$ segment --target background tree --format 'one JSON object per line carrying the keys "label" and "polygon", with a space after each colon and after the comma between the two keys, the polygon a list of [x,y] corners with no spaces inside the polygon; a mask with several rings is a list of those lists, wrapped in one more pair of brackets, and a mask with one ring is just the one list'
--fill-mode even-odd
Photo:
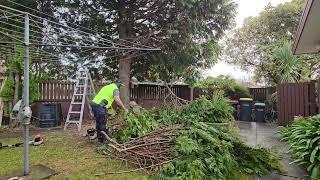
{"label": "background tree", "polygon": [[60,14],[66,21],[78,24],[85,27],[89,27],[100,33],[102,37],[118,42],[125,43],[125,40],[135,41],[146,45],[159,47],[163,50],[159,53],[152,53],[148,55],[138,56],[137,52],[132,53],[128,53],[116,59],[107,59],[104,51],[94,52],[95,56],[105,57],[99,61],[99,67],[96,62],[90,66],[95,75],[100,76],[111,75],[110,80],[117,73],[124,82],[126,86],[120,91],[126,103],[129,99],[128,91],[130,76],[136,76],[141,80],[146,80],[150,79],[155,80],[163,79],[165,80],[180,79],[184,77],[190,77],[191,74],[197,74],[198,68],[211,66],[217,59],[220,49],[217,42],[223,33],[230,25],[234,17],[236,4],[231,0],[200,0],[196,1],[182,0],[173,1],[171,0],[111,0],[107,1],[97,0],[93,1],[75,0],[73,1],[62,1],[56,2],[55,6],[64,7]]}
{"label": "background tree", "polygon": [[[255,77],[257,81],[264,81],[269,84],[276,84],[280,80],[277,73],[279,62],[279,57],[275,58],[276,48],[284,47],[283,42],[286,41],[291,41],[295,33],[298,26],[301,14],[303,10],[304,4],[304,0],[293,0],[293,1],[282,4],[275,7],[268,5],[258,16],[247,18],[241,28],[235,30],[230,38],[227,39],[227,45],[225,49],[225,53],[227,57],[227,61],[240,65],[244,69],[255,68]],[[303,63],[303,67],[307,67],[309,69],[310,77],[319,75],[320,62],[319,55],[305,55],[303,56],[296,56],[295,58],[299,59],[299,64]],[[291,62],[284,59],[284,62]]]}
{"label": "background tree", "polygon": [[305,57],[293,55],[291,48],[292,43],[287,41],[282,42],[284,43],[278,45],[273,48],[271,52],[271,57],[267,58],[257,66],[256,77],[263,77],[267,82],[271,82],[276,84],[281,83],[296,82],[310,79],[311,74],[309,65],[305,61]]}
{"label": "background tree", "polygon": [[245,97],[249,97],[251,96],[248,88],[244,85],[238,82],[234,79],[228,76],[225,76],[221,75],[217,77],[212,77],[210,76],[205,79],[201,80],[199,80],[193,85],[196,87],[204,89],[207,89],[209,94],[218,93],[216,92],[222,91],[224,92],[226,96],[232,99],[237,99]]}

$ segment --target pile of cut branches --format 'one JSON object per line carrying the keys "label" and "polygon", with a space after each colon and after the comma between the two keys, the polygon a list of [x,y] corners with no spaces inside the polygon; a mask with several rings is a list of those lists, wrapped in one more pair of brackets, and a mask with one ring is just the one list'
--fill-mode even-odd
{"label": "pile of cut branches", "polygon": [[155,179],[231,179],[239,174],[253,174],[262,176],[272,171],[280,169],[278,156],[267,149],[262,148],[255,149],[244,144],[239,137],[238,130],[230,125],[234,124],[230,106],[227,99],[221,94],[216,94],[210,99],[202,97],[178,108],[174,108],[167,106],[149,111],[144,110],[137,114],[128,114],[126,127],[112,133],[114,140],[106,136],[109,142],[108,147],[104,150],[104,154],[112,158],[119,159],[130,163],[136,165],[137,169],[127,171],[102,173],[102,175],[118,173],[123,173],[141,170],[153,171],[160,170],[154,175]]}
{"label": "pile of cut branches", "polygon": [[104,134],[109,142],[108,146],[112,147],[107,149],[103,153],[108,156],[117,159],[126,161],[137,166],[140,170],[144,169],[154,171],[152,170],[157,170],[163,165],[172,161],[175,158],[171,155],[171,151],[175,144],[176,135],[181,131],[187,129],[181,125],[176,125],[172,127],[161,127],[156,130],[144,135],[137,138],[131,138],[128,142],[121,144],[112,139],[106,134]]}

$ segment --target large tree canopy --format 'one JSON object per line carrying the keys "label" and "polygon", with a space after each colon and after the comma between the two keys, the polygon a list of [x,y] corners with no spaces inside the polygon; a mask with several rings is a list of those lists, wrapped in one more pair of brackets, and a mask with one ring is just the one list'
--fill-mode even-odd
{"label": "large tree canopy", "polygon": [[[80,63],[84,63],[91,71],[95,80],[103,79],[112,80],[118,76],[123,80],[126,85],[121,94],[128,99],[128,85],[131,76],[135,76],[140,80],[180,80],[193,79],[199,75],[199,68],[208,67],[217,61],[221,49],[217,42],[221,37],[226,29],[229,28],[234,18],[236,5],[232,0],[197,0],[193,1],[187,0],[110,0],[106,1],[100,0],[71,0],[49,1],[45,0],[33,1],[25,1],[23,4],[26,8],[15,3],[15,0],[7,0],[6,5],[23,10],[29,11],[29,8],[37,9],[50,15],[39,14],[50,19],[54,16],[63,24],[71,24],[79,30],[93,32],[103,39],[107,39],[115,43],[127,44],[130,45],[128,41],[150,47],[157,47],[162,48],[160,52],[124,51],[97,49],[85,50],[80,53],[74,53],[79,50],[71,46],[68,56],[71,63],[67,64],[73,69],[76,69]],[[71,71],[63,71],[62,65],[57,72],[49,68],[49,73],[55,78],[68,76]],[[60,42],[67,44],[68,39],[66,33],[53,32],[51,36],[57,36]],[[41,24],[46,31],[51,29],[44,24]],[[47,66],[43,68],[35,66],[38,69],[48,69]],[[83,40],[88,38],[83,36]],[[60,76],[54,76],[55,73]]]}
{"label": "large tree canopy", "polygon": [[[116,59],[103,58],[99,60],[99,66],[92,66],[96,77],[111,75],[115,76],[118,72],[121,79],[127,84],[131,76],[136,76],[140,80],[150,79],[155,80],[159,79],[170,80],[185,77],[189,78],[197,74],[197,70],[202,67],[208,67],[214,63],[219,55],[220,51],[217,41],[223,34],[223,33],[230,25],[234,17],[236,5],[232,0],[198,0],[194,1],[184,0],[111,0],[107,1],[99,0],[90,1],[80,0],[75,0],[71,1],[61,1],[54,5],[62,7],[60,13],[65,20],[75,23],[102,33],[103,37],[119,42],[126,42],[121,39],[139,42],[146,45],[155,46],[161,48],[161,52],[138,56],[136,52],[127,54]],[[100,51],[98,54],[103,57],[105,51]]]}
{"label": "large tree canopy", "polygon": [[[253,67],[255,70],[256,79],[259,81],[264,81],[269,84],[273,84],[281,82],[282,77],[279,77],[279,75],[277,67],[283,63],[285,59],[281,59],[279,60],[277,52],[279,48],[287,49],[285,42],[291,41],[296,31],[304,5],[304,0],[292,0],[294,1],[282,4],[275,7],[268,5],[258,16],[247,18],[242,27],[235,30],[233,34],[227,41],[227,45],[225,49],[225,53],[229,62],[239,64],[244,69],[249,69]],[[309,70],[309,77],[319,74],[320,61],[317,55],[296,56],[301,66],[297,66],[298,71],[304,71],[306,66]]]}

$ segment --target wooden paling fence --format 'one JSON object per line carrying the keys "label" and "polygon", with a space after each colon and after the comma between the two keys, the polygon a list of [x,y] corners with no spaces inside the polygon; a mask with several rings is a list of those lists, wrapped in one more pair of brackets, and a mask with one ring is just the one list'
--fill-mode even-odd
{"label": "wooden paling fence", "polygon": [[267,98],[270,98],[272,94],[276,92],[276,87],[268,87],[266,88],[250,88],[249,90],[251,95],[254,100],[259,101],[264,101],[269,99]]}
{"label": "wooden paling fence", "polygon": [[[38,101],[67,101],[71,100],[74,89],[75,84],[70,82],[52,81],[48,81],[39,83],[39,88],[40,96]],[[133,100],[138,101],[143,99],[148,100],[156,100],[163,99],[170,93],[166,86],[162,85],[155,85],[141,84],[139,85],[130,85],[130,99]],[[190,100],[190,88],[186,85],[170,85],[171,91],[180,98]],[[96,91],[100,90],[103,86],[103,84],[96,84]]]}
{"label": "wooden paling fence", "polygon": [[[193,88],[189,86],[184,84],[176,85],[169,84],[170,92],[165,85],[161,84],[151,83],[139,83],[136,85],[130,84],[130,100],[136,101],[139,105],[147,109],[151,108],[156,107],[162,104],[167,100],[171,100],[167,96],[172,92],[178,97],[185,100],[192,100],[197,98],[202,95],[207,95],[206,90],[201,89],[197,88]],[[74,90],[75,83],[71,82],[63,81],[44,81],[39,84],[39,93],[40,95],[37,101],[33,103],[32,110],[35,116],[37,115],[38,107],[41,103],[55,103],[57,102],[61,104],[63,118],[66,118],[71,99],[73,94]],[[264,99],[267,93],[265,91],[256,89],[251,91],[253,97],[259,97],[259,101],[260,100]],[[105,85],[100,83],[94,83],[96,92],[97,92]],[[0,83],[3,84],[1,80],[0,78]],[[0,107],[0,113],[2,112]],[[261,91],[263,92],[261,96]]]}
{"label": "wooden paling fence", "polygon": [[[75,84],[71,82],[55,81],[44,81],[39,84],[40,97],[38,101],[66,101],[71,100]],[[135,101],[148,100],[160,100],[166,98],[169,93],[170,93],[166,86],[162,84],[149,84],[143,83],[145,84],[130,85],[130,99]],[[169,85],[171,91],[180,98],[187,100],[192,100],[190,99],[196,98],[202,95],[206,95],[206,91],[198,88],[192,88],[187,85]],[[267,88],[250,88],[250,93],[254,100],[260,101],[264,101],[268,99],[271,95],[271,94],[275,92],[275,87],[269,87]],[[104,84],[99,83],[95,83],[95,87],[96,91],[100,90],[100,89]]]}
{"label": "wooden paling fence", "polygon": [[320,98],[319,96],[320,90],[320,83],[315,81],[298,83],[279,84],[277,87],[277,101],[278,121],[279,125],[286,125],[293,120],[295,116],[301,116],[305,117],[314,115],[318,113],[319,109],[318,105],[320,106],[319,102]]}

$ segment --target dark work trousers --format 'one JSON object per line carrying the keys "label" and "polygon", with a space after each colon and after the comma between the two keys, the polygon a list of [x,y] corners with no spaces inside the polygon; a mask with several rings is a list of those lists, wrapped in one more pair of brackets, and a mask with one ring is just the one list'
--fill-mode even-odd
{"label": "dark work trousers", "polygon": [[91,104],[91,106],[94,116],[96,120],[96,124],[97,136],[99,142],[105,142],[105,138],[106,139],[104,135],[102,135],[101,131],[103,131],[107,133],[107,121],[108,117],[107,116],[107,112],[106,108],[99,105],[93,104]]}

